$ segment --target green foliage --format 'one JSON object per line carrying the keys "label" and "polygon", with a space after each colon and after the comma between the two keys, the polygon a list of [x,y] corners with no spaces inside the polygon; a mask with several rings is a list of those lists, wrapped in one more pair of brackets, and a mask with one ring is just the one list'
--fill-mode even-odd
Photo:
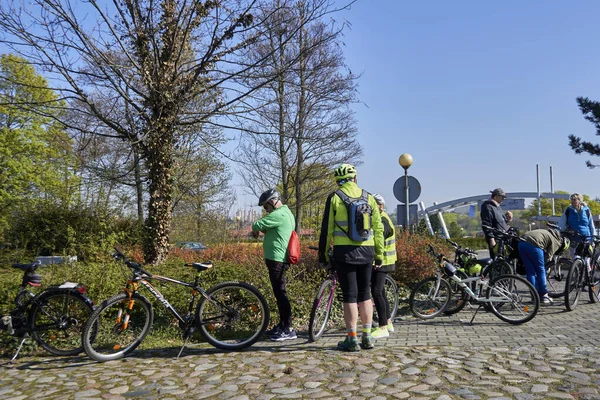
{"label": "green foliage", "polygon": [[[592,199],[589,195],[582,194],[584,203],[590,208],[592,215],[596,215],[600,214],[600,203],[596,200]],[[529,220],[538,215],[538,201],[534,200],[530,206],[521,214],[521,218],[525,220]],[[561,216],[564,211],[570,204],[570,200],[564,199],[554,199],[555,215]],[[544,216],[552,216],[552,203],[551,199],[541,199],[541,214]],[[556,191],[556,193],[563,194],[570,194],[564,191]]]}
{"label": "green foliage", "polygon": [[0,227],[6,226],[6,217],[15,206],[25,201],[34,202],[41,198],[53,198],[63,203],[69,200],[71,193],[70,188],[73,178],[69,168],[73,161],[70,151],[71,146],[67,135],[53,119],[56,114],[55,108],[60,103],[53,91],[49,89],[46,80],[36,73],[33,67],[22,58],[12,55],[1,55],[0,60]]}
{"label": "green foliage", "polygon": [[51,202],[44,202],[39,204],[37,208],[26,208],[17,210],[11,217],[10,226],[6,235],[6,240],[21,249],[27,249],[32,255],[77,255],[81,261],[89,260],[97,254],[110,253],[114,245],[118,243],[122,245],[139,242],[140,228],[136,220],[124,218],[113,218],[109,210],[80,206],[65,207]]}
{"label": "green foliage", "polygon": [[[585,119],[592,123],[594,126],[596,131],[596,135],[600,135],[600,102],[593,101],[586,97],[578,97],[576,100],[579,108]],[[587,153],[593,156],[600,156],[600,145],[581,140],[583,139],[574,135],[569,135],[569,145],[575,152],[577,154]],[[586,165],[590,168],[595,168],[599,165],[587,160]]]}

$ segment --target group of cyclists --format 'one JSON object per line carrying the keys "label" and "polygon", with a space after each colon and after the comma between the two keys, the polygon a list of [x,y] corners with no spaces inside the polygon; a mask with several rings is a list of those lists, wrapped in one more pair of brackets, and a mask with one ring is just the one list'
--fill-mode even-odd
{"label": "group of cyclists", "polygon": [[[571,205],[566,208],[561,217],[557,228],[531,230],[523,234],[518,244],[518,254],[525,267],[527,279],[536,289],[543,304],[550,304],[554,301],[548,294],[545,262],[556,255],[563,254],[576,246],[570,246],[572,240],[578,241],[582,237],[590,237],[595,235],[595,229],[590,209],[583,202],[582,195],[573,192],[570,196]],[[504,213],[501,208],[502,201],[506,198],[506,194],[500,187],[491,191],[491,198],[483,203],[481,209],[482,226],[490,253],[491,258],[495,258],[496,244],[494,230],[507,231],[513,215],[509,212]],[[570,231],[578,232],[582,236],[570,237],[564,233]]]}
{"label": "group of cyclists", "polygon": [[[339,350],[351,352],[374,348],[374,338],[387,337],[394,329],[391,319],[390,308],[384,292],[385,275],[395,269],[396,256],[394,224],[384,210],[385,200],[381,195],[369,193],[357,185],[357,169],[351,164],[342,164],[333,172],[338,189],[329,195],[326,201],[320,230],[318,259],[322,267],[332,265],[336,270],[342,291],[344,319],[347,336],[337,346]],[[280,193],[275,189],[270,189],[261,194],[258,205],[264,208],[266,215],[252,224],[253,235],[257,238],[261,231],[265,234],[263,243],[265,260],[279,312],[279,322],[267,333],[273,341],[293,340],[297,338],[292,322],[291,306],[286,291],[285,273],[289,267],[287,248],[291,233],[295,227],[295,219],[289,208],[282,203]],[[536,229],[523,234],[518,245],[518,254],[525,266],[527,279],[536,289],[543,304],[549,304],[553,301],[548,295],[545,264],[545,260],[570,249],[570,239],[561,233],[569,229],[588,237],[596,234],[590,210],[584,203],[581,194],[574,193],[570,196],[571,204],[564,212],[559,223],[560,229]],[[507,195],[500,187],[491,191],[491,197],[481,205],[482,226],[492,259],[496,256],[497,245],[494,230],[507,231],[512,220],[512,213],[502,211],[501,204]],[[372,329],[373,302],[379,319],[377,329]],[[357,321],[360,314],[362,328],[361,337],[359,341]]]}
{"label": "group of cyclists", "polygon": [[[357,169],[351,164],[342,164],[333,172],[338,189],[329,195],[326,201],[320,232],[318,258],[322,268],[332,264],[336,271],[342,291],[344,318],[347,335],[337,346],[339,350],[352,352],[374,348],[374,338],[387,337],[394,329],[391,319],[390,306],[384,293],[385,274],[395,269],[396,254],[394,225],[384,209],[385,201],[381,195],[368,193],[357,185]],[[286,250],[295,221],[288,207],[282,204],[280,194],[274,189],[270,189],[260,195],[259,202],[268,215],[253,223],[252,230],[255,237],[262,231],[265,235],[263,244],[265,259],[280,315],[279,323],[267,332],[272,340],[277,341],[296,339],[297,335],[292,327],[290,303],[286,293],[285,271],[290,267],[286,257]],[[377,328],[373,330],[373,302],[379,319]],[[361,340],[359,342],[357,323],[359,312],[362,326]]]}

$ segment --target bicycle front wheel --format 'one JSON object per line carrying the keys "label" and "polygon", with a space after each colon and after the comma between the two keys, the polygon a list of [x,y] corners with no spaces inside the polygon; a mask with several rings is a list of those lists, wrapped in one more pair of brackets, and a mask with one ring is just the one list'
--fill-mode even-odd
{"label": "bicycle front wheel", "polygon": [[390,315],[391,313],[390,319],[393,319],[397,313],[399,305],[399,299],[397,283],[395,281],[389,274],[386,274],[384,285],[384,290],[390,309]]}
{"label": "bicycle front wheel", "polygon": [[69,356],[79,354],[84,350],[81,339],[83,327],[93,312],[92,302],[85,296],[73,290],[49,290],[44,292],[34,301],[29,313],[29,326],[34,340],[43,348],[53,354],[61,356]]}
{"label": "bicycle front wheel", "polygon": [[491,282],[496,278],[503,275],[510,275],[514,274],[512,266],[506,261],[502,259],[495,259],[494,261],[485,267],[482,271],[481,276],[485,277]]}
{"label": "bicycle front wheel", "polygon": [[154,317],[151,303],[142,295],[135,293],[131,296],[131,302],[127,293],[121,293],[107,300],[103,301],[99,308],[93,313],[83,330],[83,346],[86,353],[89,357],[96,361],[102,362],[119,359],[124,357],[138,347],[151,329]]}
{"label": "bicycle front wheel", "polygon": [[423,319],[431,319],[442,313],[447,306],[450,300],[452,291],[449,284],[446,280],[435,277],[430,277],[418,283],[411,292],[409,299],[409,307],[414,316]]}
{"label": "bicycle front wheel", "polygon": [[565,292],[565,305],[568,311],[574,310],[577,305],[580,296],[583,278],[583,269],[584,267],[583,260],[577,258],[572,264],[571,268],[567,276]]}
{"label": "bicycle front wheel", "polygon": [[589,294],[590,302],[595,303],[600,302],[600,265],[595,264],[592,268],[590,273],[589,280],[589,285],[588,290]]}
{"label": "bicycle front wheel", "polygon": [[336,285],[334,281],[330,279],[326,279],[321,285],[313,302],[310,314],[308,332],[310,341],[314,342],[318,340],[326,330],[330,314],[331,308],[335,300],[335,289]]}
{"label": "bicycle front wheel", "polygon": [[567,277],[572,264],[572,260],[567,258],[560,258],[557,263],[552,259],[546,264],[547,276],[547,289],[549,297],[554,298],[564,297]]}
{"label": "bicycle front wheel", "polygon": [[218,348],[228,350],[237,350],[245,348],[256,342],[264,333],[269,322],[270,314],[268,303],[258,289],[249,284],[242,282],[224,282],[207,290],[208,298],[202,297],[198,304],[196,311],[196,321],[203,336],[210,344]]}
{"label": "bicycle front wheel", "polygon": [[491,282],[486,295],[491,310],[499,319],[512,324],[519,324],[527,322],[534,318],[539,309],[540,303],[540,298],[532,284],[522,277],[514,275],[501,275]]}

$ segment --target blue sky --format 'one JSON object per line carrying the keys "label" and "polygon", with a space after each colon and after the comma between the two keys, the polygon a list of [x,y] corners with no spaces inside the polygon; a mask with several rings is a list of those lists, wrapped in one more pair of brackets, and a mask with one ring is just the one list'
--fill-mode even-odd
{"label": "blue sky", "polygon": [[589,156],[575,154],[568,145],[567,135],[574,134],[596,143],[600,142],[591,123],[585,121],[576,104],[576,96],[586,96],[600,101],[600,52],[595,45],[599,32],[600,1],[531,1],[525,2],[360,0],[349,10],[337,15],[336,19],[346,18],[353,26],[344,34],[346,62],[354,73],[362,73],[359,88],[362,104],[355,105],[360,142],[365,152],[363,165],[359,166],[359,185],[386,198],[388,211],[393,211],[397,202],[392,193],[393,184],[404,172],[397,162],[401,153],[411,153],[415,162],[408,172],[420,181],[422,188],[420,200],[430,207],[434,201],[443,202],[462,197],[484,194],[499,186],[507,192],[536,191],[536,164],[540,165],[541,191],[550,191],[550,165],[554,172],[554,189],[600,196],[600,189],[596,183],[600,173],[600,169],[590,170],[584,165]]}

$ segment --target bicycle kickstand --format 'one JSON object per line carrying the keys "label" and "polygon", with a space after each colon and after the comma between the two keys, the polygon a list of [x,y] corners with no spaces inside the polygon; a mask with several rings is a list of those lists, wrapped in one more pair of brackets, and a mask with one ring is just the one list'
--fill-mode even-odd
{"label": "bicycle kickstand", "polygon": [[14,355],[9,362],[9,363],[13,363],[15,359],[16,359],[24,343],[28,338],[29,337],[28,334],[25,334],[22,339],[21,339],[15,354]]}
{"label": "bicycle kickstand", "polygon": [[469,325],[472,325],[473,323],[473,321],[479,310],[481,309],[482,305],[481,303],[478,308],[476,310],[471,319],[469,323]]}
{"label": "bicycle kickstand", "polygon": [[186,331],[185,335],[184,342],[176,358],[176,360],[178,360],[187,344],[190,337],[191,337],[194,330],[193,327],[188,329],[190,330],[188,331]]}

